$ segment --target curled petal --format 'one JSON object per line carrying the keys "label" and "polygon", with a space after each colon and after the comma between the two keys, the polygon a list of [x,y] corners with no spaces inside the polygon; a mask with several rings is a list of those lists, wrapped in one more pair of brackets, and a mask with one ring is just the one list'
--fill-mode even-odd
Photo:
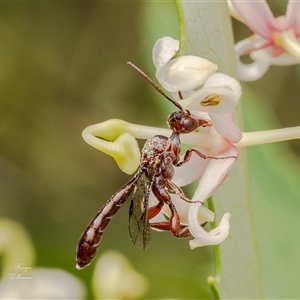
{"label": "curled petal", "polygon": [[[208,160],[205,160],[194,153],[193,153],[189,161],[181,166],[176,168],[175,169],[174,177],[172,179],[173,182],[177,185],[181,187],[189,184],[200,178],[204,172],[209,162]],[[196,147],[198,148],[196,149],[205,154],[207,154],[207,152],[204,148],[200,147]],[[183,159],[183,156],[180,158]]]}
{"label": "curled petal", "polygon": [[135,172],[139,165],[140,161],[140,150],[138,144],[136,140],[132,135],[128,133],[124,133],[117,138],[114,142],[110,142],[111,144],[111,153],[106,153],[112,155],[121,170],[127,174],[131,174]]}
{"label": "curled petal", "polygon": [[250,64],[244,64],[239,61],[237,63],[237,71],[239,79],[243,81],[253,81],[257,80],[263,76],[266,72],[270,66],[266,61],[258,60]]}
{"label": "curled petal", "polygon": [[190,241],[190,245],[191,249],[198,247],[206,246],[211,245],[215,245],[219,244],[224,241],[227,237],[229,233],[230,225],[229,221],[230,217],[230,213],[225,213],[220,222],[219,226],[215,228],[209,232],[205,231],[203,227],[199,225],[199,223],[194,222],[196,218],[199,209],[201,205],[200,203],[192,204],[189,213],[189,224],[189,229],[191,233],[195,239]]}
{"label": "curled petal", "polygon": [[264,48],[269,47],[273,43],[263,38],[256,34],[251,36],[250,37],[240,41],[234,46],[234,50],[235,54],[238,58],[241,56],[249,54],[253,51]]}
{"label": "curled petal", "polygon": [[[264,49],[256,51],[250,52],[258,46],[253,43],[253,39],[249,38],[241,41],[237,43],[234,47],[236,62],[236,66],[239,79],[243,81],[254,81],[260,78],[265,74],[268,69],[270,65],[269,59],[271,55],[267,55]],[[245,64],[240,61],[240,57],[242,54],[251,52],[250,56],[255,61],[250,64]],[[257,55],[258,52],[263,55]],[[263,42],[265,40],[259,40]]]}
{"label": "curled petal", "polygon": [[[172,201],[175,206],[179,216],[180,220],[180,224],[185,225],[189,224],[188,223],[188,215],[191,204],[183,200],[178,196],[175,194],[171,194]],[[203,206],[201,206],[198,211],[198,213],[197,218],[199,223],[202,224],[206,222],[211,222],[213,221],[215,216],[214,213],[207,208]],[[167,218],[170,218],[170,211],[167,205],[164,205],[162,209],[158,215],[151,219],[150,223],[153,222],[161,222],[166,221]],[[158,203],[157,198],[155,198],[153,194],[151,194],[149,203],[150,207],[155,205]],[[153,228],[155,230],[160,231],[159,229]]]}
{"label": "curled petal", "polygon": [[86,142],[95,148],[113,157],[121,170],[128,174],[132,174],[138,168],[140,161],[140,156],[141,156],[137,141],[131,134],[127,133],[122,133],[125,129],[128,123],[120,120],[109,120],[109,121],[90,126],[85,129],[82,134],[83,137]]}
{"label": "curled petal", "polygon": [[235,163],[239,154],[239,150],[233,145],[225,152],[221,154],[223,155],[218,155],[219,159],[210,159],[209,163],[203,174],[201,178],[200,183],[196,190],[192,199],[196,201],[200,201],[203,202],[210,197],[213,193],[221,184],[225,179],[228,173]]}
{"label": "curled petal", "polygon": [[156,76],[160,83],[166,90],[170,92],[187,91],[201,86],[204,82],[211,74],[217,70],[217,65],[216,65],[205,59],[200,57],[189,55],[178,57],[168,61],[163,67],[156,69]]}
{"label": "curled petal", "polygon": [[[263,76],[268,69],[270,65],[290,65],[299,63],[300,59],[300,44],[299,40],[300,34],[300,22],[298,17],[300,12],[300,6],[299,2],[293,1],[289,1],[286,16],[280,16],[275,19],[265,1],[257,2],[240,2],[232,1],[232,6],[242,15],[243,21],[257,34],[239,42],[235,46],[236,62],[239,79],[246,81],[251,81],[256,80]],[[244,64],[239,60],[241,56],[249,53],[254,62],[250,64]]]}
{"label": "curled petal", "polygon": [[215,88],[220,86],[229,88],[238,95],[239,98],[241,95],[241,87],[238,81],[236,80],[232,77],[228,75],[221,73],[215,73],[208,78],[203,86],[205,88]]}
{"label": "curled petal", "polygon": [[297,37],[300,37],[300,20],[299,16],[300,12],[300,2],[298,1],[289,1],[287,5],[287,9],[285,21],[285,29],[288,30],[289,28],[293,28],[295,32]]}
{"label": "curled petal", "polygon": [[178,53],[179,49],[179,41],[174,39],[170,37],[164,37],[160,39],[155,43],[155,44],[152,51],[152,56],[153,62],[156,68],[159,69],[162,67]]}
{"label": "curled petal", "polygon": [[222,136],[227,138],[231,143],[235,143],[239,142],[242,138],[243,134],[234,122],[233,119],[233,115],[231,114],[218,114],[210,113],[210,117],[211,121],[214,126],[215,130]]}
{"label": "curled petal", "polygon": [[252,1],[231,1],[233,6],[239,14],[245,23],[253,32],[258,34],[264,38],[269,40],[273,40],[272,39],[273,32],[280,30],[274,17],[266,1],[260,1],[256,2]]}
{"label": "curled petal", "polygon": [[241,88],[239,83],[233,78],[225,74],[217,73],[210,76],[204,84],[202,89],[196,91],[189,97],[185,99],[180,102],[183,107],[192,110],[198,110],[211,113],[228,113],[234,111],[235,107],[239,100],[241,95]]}
{"label": "curled petal", "polygon": [[254,63],[261,71],[262,72],[266,67],[266,69],[271,65],[275,65],[282,66],[291,65],[299,63],[295,57],[285,52],[278,56],[273,56],[272,53],[272,48],[274,47],[269,47],[264,49],[253,51],[250,55],[250,56],[254,61],[251,65],[247,65],[245,66],[249,66],[249,69]]}

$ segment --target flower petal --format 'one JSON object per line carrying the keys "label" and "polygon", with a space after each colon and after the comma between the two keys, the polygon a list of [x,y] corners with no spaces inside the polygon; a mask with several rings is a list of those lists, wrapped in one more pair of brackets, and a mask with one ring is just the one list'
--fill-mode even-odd
{"label": "flower petal", "polygon": [[217,70],[217,65],[212,63],[204,58],[199,57],[190,55],[178,57],[168,61],[163,67],[156,69],[156,76],[158,80],[165,89],[170,92],[187,91],[201,86],[204,82],[211,74]]}
{"label": "flower petal", "polygon": [[34,268],[25,272],[11,272],[8,276],[1,280],[0,287],[0,299],[85,299],[86,293],[85,287],[81,281],[73,275],[65,271],[58,269]]}
{"label": "flower petal", "polygon": [[140,150],[138,144],[136,140],[131,134],[127,133],[122,133],[122,131],[125,131],[129,124],[121,120],[113,119],[98,124],[92,125],[88,127],[83,131],[82,135],[84,139],[88,144],[101,151],[113,157],[121,170],[127,174],[131,174],[136,171],[139,165],[140,161]]}
{"label": "flower petal", "polygon": [[243,23],[243,19],[242,18],[239,14],[234,7],[232,3],[232,1],[228,0],[226,0],[228,7],[229,12],[231,16]]}
{"label": "flower petal", "polygon": [[[258,79],[262,77],[268,69],[270,65],[270,61],[271,55],[266,52],[265,53],[265,49],[254,51],[254,49],[259,48],[258,44],[265,42],[265,40],[260,38],[256,39],[257,41],[251,38],[247,38],[237,43],[234,47],[236,62],[236,66],[239,79],[243,81],[253,81]],[[245,64],[240,61],[240,56],[248,53],[251,52],[250,56],[255,61],[250,64]],[[260,55],[256,55],[257,52],[263,54],[261,58]]]}
{"label": "flower petal", "polygon": [[257,2],[251,1],[231,1],[233,6],[241,16],[244,22],[253,32],[258,34],[264,38],[270,40],[272,40],[274,32],[280,30],[272,13],[266,1],[261,1]]}
{"label": "flower petal", "polygon": [[93,279],[93,288],[97,299],[132,299],[139,298],[144,295],[148,287],[148,283],[145,277],[134,270],[127,259],[122,255],[115,251],[108,251],[99,258],[96,264]]}
{"label": "flower petal", "polygon": [[295,57],[286,52],[284,52],[280,55],[278,56],[274,56],[272,55],[272,51],[273,47],[269,47],[264,49],[253,51],[250,55],[250,56],[254,61],[255,62],[250,65],[246,65],[250,67],[251,65],[255,64],[261,70],[262,70],[267,66],[273,65],[284,66],[289,65],[298,64],[299,62]]}
{"label": "flower petal", "polygon": [[297,37],[300,37],[300,17],[299,19],[300,11],[300,2],[298,1],[289,1],[287,5],[287,9],[285,21],[285,29],[287,30],[291,28],[293,28]]}
{"label": "flower petal", "polygon": [[269,41],[256,34],[255,34],[251,36],[250,37],[240,41],[234,46],[234,51],[236,56],[238,57],[249,54],[253,51],[259,49],[265,48],[273,44]]}
{"label": "flower petal", "polygon": [[[220,159],[210,159],[209,163],[203,174],[201,178],[200,183],[195,192],[192,200],[204,202],[205,200],[209,198],[225,179],[228,173],[235,163],[237,158],[239,154],[239,150],[234,146],[232,145],[227,151],[218,156]],[[233,158],[226,158],[222,159],[222,157],[227,157],[229,156],[233,156]]]}
{"label": "flower petal", "polygon": [[[190,160],[186,163],[179,167],[175,167],[175,171],[174,176],[172,180],[175,184],[181,187],[189,184],[200,178],[204,172],[209,162],[208,160],[205,160],[194,153],[192,153]],[[197,147],[198,150],[204,154],[207,154],[207,150],[201,147]],[[181,158],[182,160],[183,158],[184,154]]]}
{"label": "flower petal", "polygon": [[[210,245],[215,245],[219,244],[224,241],[227,237],[229,233],[230,225],[229,221],[230,217],[230,213],[225,213],[220,222],[219,226],[215,228],[209,232],[205,231],[204,228],[197,223],[193,224],[192,222],[189,222],[189,229],[191,233],[196,239],[190,241],[190,245],[191,249],[198,247]],[[200,207],[198,203],[196,203],[191,205],[189,216],[189,220],[195,220],[195,215]]]}
{"label": "flower petal", "polygon": [[179,49],[179,41],[174,39],[170,37],[164,37],[160,39],[155,43],[155,44],[152,51],[152,56],[153,62],[156,68],[158,69],[162,67],[178,53]]}
{"label": "flower petal", "polygon": [[[179,216],[180,220],[180,224],[185,225],[189,224],[188,223],[188,215],[191,204],[181,199],[178,195],[174,194],[171,194],[172,201],[175,206]],[[203,206],[201,206],[198,211],[198,215],[197,218],[199,223],[202,224],[206,222],[212,222],[214,219],[214,213],[207,208]],[[170,211],[168,206],[164,205],[160,213],[150,220],[150,223],[155,222],[159,222],[166,221],[166,217],[164,216],[170,217]],[[158,202],[156,198],[151,193],[149,203],[150,207],[156,205]],[[153,227],[154,230],[161,231],[161,230],[154,228]]]}
{"label": "flower petal", "polygon": [[223,113],[234,112],[235,107],[239,100],[241,95],[241,88],[239,83],[233,78],[225,74],[217,73],[210,76],[204,84],[202,89],[196,91],[188,98],[184,99],[180,102],[183,107],[192,110],[198,110],[206,112]]}
{"label": "flower petal", "polygon": [[220,135],[227,138],[231,143],[235,143],[239,142],[242,138],[243,134],[237,126],[233,121],[233,115],[231,114],[220,114],[210,113],[210,118],[214,128]]}

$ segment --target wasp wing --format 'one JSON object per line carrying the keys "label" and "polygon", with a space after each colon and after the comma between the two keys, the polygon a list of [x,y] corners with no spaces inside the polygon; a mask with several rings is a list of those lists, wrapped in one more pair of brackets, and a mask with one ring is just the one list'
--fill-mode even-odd
{"label": "wasp wing", "polygon": [[133,191],[131,195],[131,199],[129,213],[129,231],[132,242],[137,246],[146,250],[147,246],[151,239],[150,228],[148,216],[148,212],[149,198],[153,182],[154,176],[147,176],[150,174],[142,173],[139,177],[137,181]]}

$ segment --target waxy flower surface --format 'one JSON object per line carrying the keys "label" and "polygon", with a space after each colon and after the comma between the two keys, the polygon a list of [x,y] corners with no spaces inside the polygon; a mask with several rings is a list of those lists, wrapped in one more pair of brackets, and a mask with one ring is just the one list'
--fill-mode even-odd
{"label": "waxy flower surface", "polygon": [[[266,1],[233,1],[228,2],[232,16],[244,23],[254,32],[254,35],[237,43],[234,49],[235,50],[238,75],[241,80],[250,81],[260,78],[268,69],[270,65],[285,65],[298,64],[300,60],[300,2],[292,0],[288,2],[286,14],[285,16],[274,17]],[[244,64],[240,61],[240,57],[249,53],[254,62],[248,65]]]}

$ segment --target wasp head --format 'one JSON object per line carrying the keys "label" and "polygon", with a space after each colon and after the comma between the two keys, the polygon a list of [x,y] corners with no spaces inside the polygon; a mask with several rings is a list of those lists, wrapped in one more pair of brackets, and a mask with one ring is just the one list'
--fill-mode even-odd
{"label": "wasp head", "polygon": [[210,126],[212,125],[210,121],[198,118],[198,117],[192,114],[187,110],[180,110],[182,111],[177,111],[170,114],[167,121],[168,124],[170,129],[176,132],[184,134],[185,133],[190,133],[196,130],[199,126],[205,127]]}

